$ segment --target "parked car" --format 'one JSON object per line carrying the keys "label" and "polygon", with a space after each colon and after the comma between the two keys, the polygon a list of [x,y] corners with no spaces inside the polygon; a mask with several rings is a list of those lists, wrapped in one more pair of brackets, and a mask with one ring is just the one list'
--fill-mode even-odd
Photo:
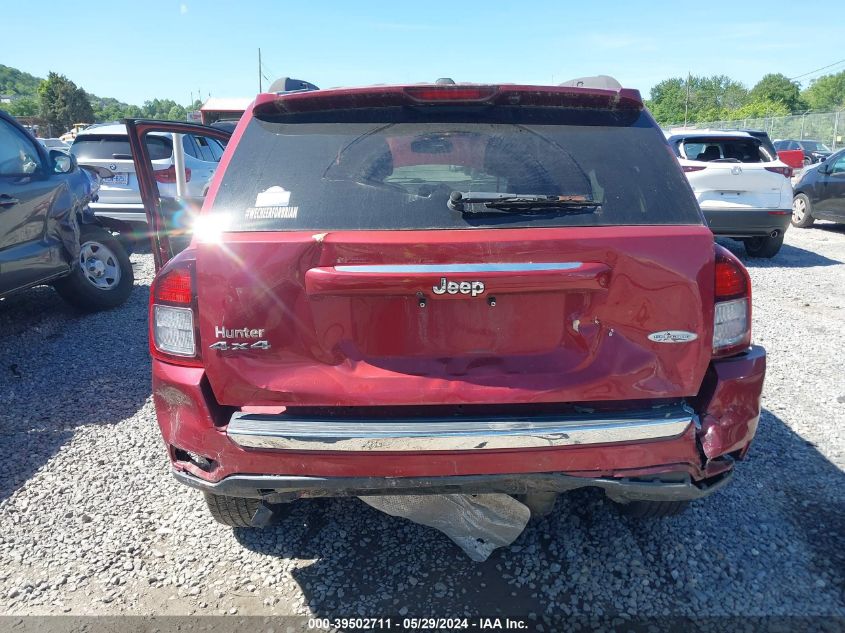
{"label": "parked car", "polygon": [[807,169],[801,176],[795,187],[795,196],[793,201],[792,224],[797,227],[804,228],[811,226],[817,218],[837,222],[845,222],[845,150],[840,150],[820,164]]}
{"label": "parked car", "polygon": [[777,156],[777,151],[767,132],[763,130],[753,129],[742,129],[737,131],[744,132],[760,140],[761,144],[768,152],[772,156]]}
{"label": "parked car", "polygon": [[57,138],[37,138],[37,141],[43,145],[48,151],[54,149],[58,150],[64,153],[69,153],[70,148],[70,144],[67,143]]}
{"label": "parked car", "polygon": [[819,141],[809,140],[779,140],[774,143],[775,147],[778,151],[787,150],[799,150],[803,152],[803,164],[805,167],[825,160],[832,152],[825,144]]}
{"label": "parked car", "polygon": [[768,150],[759,139],[745,132],[709,132],[692,131],[685,133],[668,135],[668,141],[682,167],[711,229],[715,235],[731,237],[743,242],[747,253],[753,257],[774,257],[780,250],[789,221],[792,196],[791,176],[793,171]]}
{"label": "parked car", "polygon": [[[114,172],[114,177],[103,180],[98,201],[90,204],[95,214],[107,225],[118,231],[128,231],[133,224],[143,224],[147,221],[140,195],[125,124],[93,125],[78,133],[71,147],[71,153],[79,160],[94,165],[103,166]],[[224,150],[224,143],[207,134],[198,133],[182,137],[186,171],[187,200],[199,205],[206,194],[212,177]],[[176,199],[176,176],[173,154],[172,136],[168,134],[156,134],[146,140],[162,198]]]}
{"label": "parked car", "polygon": [[127,299],[133,287],[133,271],[127,255],[120,243],[97,222],[90,210],[90,203],[96,199],[99,179],[94,168],[81,168],[73,157],[55,149],[49,151],[10,116],[0,111],[0,298],[42,284],[51,284],[64,299],[81,310],[92,311],[116,307]]}
{"label": "parked car", "polygon": [[[637,91],[619,88],[425,84],[258,95],[213,181],[190,246],[177,254],[165,231],[153,232],[159,269],[151,289],[150,330],[154,400],[159,424],[178,480],[203,491],[215,519],[232,526],[261,526],[283,514],[287,503],[303,497],[492,492],[524,495],[528,507],[547,509],[557,493],[583,487],[599,487],[625,510],[640,516],[670,515],[727,484],[736,461],[745,456],[757,426],[766,355],[751,339],[749,274],[738,259],[714,241],[694,196]],[[127,123],[142,197],[155,225],[163,223],[144,143],[155,133],[192,133],[192,125],[147,120]]]}

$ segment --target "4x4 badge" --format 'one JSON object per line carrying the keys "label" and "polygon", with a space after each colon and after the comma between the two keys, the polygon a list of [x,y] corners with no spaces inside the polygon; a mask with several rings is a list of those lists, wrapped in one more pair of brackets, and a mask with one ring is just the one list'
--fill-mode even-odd
{"label": "4x4 badge", "polygon": [[247,342],[242,343],[236,342],[220,341],[216,342],[209,346],[210,349],[221,351],[244,351],[254,349],[265,350],[270,349],[270,342],[263,340],[251,343]]}

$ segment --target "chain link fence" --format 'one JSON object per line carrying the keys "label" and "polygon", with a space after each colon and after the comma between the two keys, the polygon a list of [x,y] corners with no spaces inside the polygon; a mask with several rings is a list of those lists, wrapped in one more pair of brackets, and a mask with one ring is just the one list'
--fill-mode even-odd
{"label": "chain link fence", "polygon": [[[773,141],[779,139],[812,140],[821,141],[833,150],[845,146],[845,112],[841,110],[835,112],[815,113],[776,117],[752,118],[692,123],[688,123],[686,127],[696,129],[719,129],[724,130],[747,129],[756,129],[765,130]],[[665,129],[685,127],[682,122],[677,124],[661,126]]]}

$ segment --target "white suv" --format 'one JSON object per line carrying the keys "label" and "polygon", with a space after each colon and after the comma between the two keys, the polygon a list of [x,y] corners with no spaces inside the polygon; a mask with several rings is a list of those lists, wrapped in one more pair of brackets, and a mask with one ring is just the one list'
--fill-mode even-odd
{"label": "white suv", "polygon": [[[95,214],[106,224],[119,230],[126,228],[125,223],[146,223],[146,216],[139,190],[125,124],[105,124],[93,126],[79,132],[71,147],[71,152],[78,160],[87,164],[105,167],[115,173],[113,178],[104,179],[100,188],[98,201],[90,205]],[[185,157],[187,197],[191,201],[200,203],[205,196],[224,149],[223,145],[217,139],[198,135],[182,136]],[[146,141],[161,198],[176,199],[175,170],[173,156],[172,134],[150,134]]]}
{"label": "white suv", "polygon": [[713,233],[743,241],[748,254],[753,257],[773,257],[780,249],[790,220],[792,199],[791,168],[782,162],[755,137],[745,132],[706,132],[691,130],[683,133],[675,132],[667,134],[668,141],[683,169]]}

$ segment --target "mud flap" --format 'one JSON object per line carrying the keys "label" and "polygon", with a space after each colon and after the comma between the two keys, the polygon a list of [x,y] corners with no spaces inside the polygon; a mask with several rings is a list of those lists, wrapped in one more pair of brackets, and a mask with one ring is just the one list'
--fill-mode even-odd
{"label": "mud flap", "polygon": [[507,494],[435,494],[430,495],[410,495],[364,496],[359,498],[372,507],[393,516],[402,517],[423,525],[437,529],[445,534],[454,542],[474,561],[484,562],[496,548],[510,545],[523,531],[530,517],[530,509]]}

